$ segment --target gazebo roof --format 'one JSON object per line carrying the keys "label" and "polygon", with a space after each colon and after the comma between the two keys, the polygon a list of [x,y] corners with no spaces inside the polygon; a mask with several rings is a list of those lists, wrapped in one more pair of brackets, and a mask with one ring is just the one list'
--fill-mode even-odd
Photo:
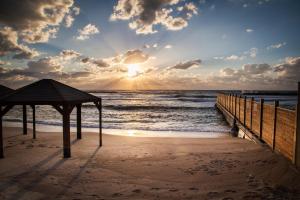
{"label": "gazebo roof", "polygon": [[14,90],[5,86],[1,85],[0,86],[0,98],[1,98],[13,92]]}
{"label": "gazebo roof", "polygon": [[18,89],[13,92],[9,95],[2,99],[1,98],[1,102],[5,104],[15,104],[13,105],[22,104],[48,105],[59,104],[65,104],[63,103],[71,104],[75,104],[89,102],[96,102],[100,100],[100,98],[90,94],[74,88],[51,79],[43,79],[38,81]]}

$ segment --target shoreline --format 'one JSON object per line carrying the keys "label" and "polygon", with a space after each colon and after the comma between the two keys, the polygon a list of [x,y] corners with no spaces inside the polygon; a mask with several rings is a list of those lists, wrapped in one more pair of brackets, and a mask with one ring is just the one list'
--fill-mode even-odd
{"label": "shoreline", "polygon": [[[104,134],[121,136],[140,137],[144,137],[175,138],[212,138],[227,137],[229,136],[229,132],[208,132],[186,131],[158,131],[142,130],[138,130],[130,129],[132,130],[112,129],[103,129]],[[58,132],[62,132],[62,126],[50,125],[41,124],[37,123],[36,126],[36,130],[42,132],[51,132],[53,133]],[[15,128],[22,128],[22,122],[16,122],[4,121],[3,125],[4,127]],[[82,132],[90,132],[97,133],[99,132],[99,128],[90,128],[82,127]],[[71,128],[71,132],[76,132],[76,127],[72,126]],[[28,129],[31,129],[31,122],[28,122]]]}
{"label": "shoreline", "polygon": [[174,138],[128,137],[103,134],[103,147],[98,148],[98,133],[83,133],[81,140],[76,140],[76,134],[71,133],[72,147],[71,145],[72,157],[68,159],[62,159],[62,133],[55,134],[43,132],[38,132],[36,141],[32,139],[31,131],[28,131],[28,135],[22,135],[22,128],[4,128],[5,158],[0,160],[0,199],[7,199],[133,199],[172,199],[176,200],[187,199],[241,199],[245,200],[256,199],[300,199],[300,175],[284,157],[274,153],[264,146],[255,144],[247,140],[229,137],[219,138]]}

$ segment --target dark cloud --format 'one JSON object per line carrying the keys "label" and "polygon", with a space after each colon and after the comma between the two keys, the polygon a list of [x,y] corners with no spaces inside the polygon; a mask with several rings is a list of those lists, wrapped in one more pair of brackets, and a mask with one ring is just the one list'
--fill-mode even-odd
{"label": "dark cloud", "polygon": [[0,8],[0,24],[10,27],[14,30],[18,32],[18,36],[24,41],[30,43],[43,42],[47,42],[49,38],[53,38],[58,30],[58,26],[62,23],[66,16],[69,16],[67,20],[67,26],[71,26],[72,20],[70,19],[72,12],[77,15],[79,10],[73,11],[71,9],[73,5],[73,0],[7,0],[2,0]]}
{"label": "dark cloud", "polygon": [[280,64],[275,66],[275,72],[277,73],[280,80],[284,80],[288,81],[297,82],[300,80],[300,57],[295,57],[291,58],[287,58],[285,62],[286,63]]}
{"label": "dark cloud", "polygon": [[168,68],[169,69],[178,69],[185,70],[190,68],[194,66],[200,66],[200,65],[202,61],[199,59],[195,60],[193,60],[181,63],[179,63],[173,66]]}
{"label": "dark cloud", "polygon": [[3,27],[5,28],[0,29],[0,56],[12,55],[14,59],[29,59],[34,57],[38,55],[38,52],[22,44],[20,44],[18,43],[18,39],[17,32],[8,27]]}
{"label": "dark cloud", "polygon": [[137,64],[146,62],[149,58],[149,55],[146,54],[142,51],[138,49],[134,50],[130,50],[126,52],[123,56],[123,63],[126,64]]}
{"label": "dark cloud", "polygon": [[69,60],[75,58],[77,58],[81,56],[81,54],[73,50],[62,50],[64,51],[60,52],[60,56],[65,60]]}
{"label": "dark cloud", "polygon": [[[178,4],[183,2],[185,2],[181,0],[119,0],[115,6],[113,12],[111,16],[111,20],[130,20],[129,27],[135,30],[137,34],[149,34],[157,32],[154,28],[155,25],[161,25],[165,27],[169,30],[180,30],[188,25],[188,21],[192,16],[197,14],[198,10],[194,3],[190,2],[184,4],[183,6]],[[175,10],[181,14],[174,13]]]}

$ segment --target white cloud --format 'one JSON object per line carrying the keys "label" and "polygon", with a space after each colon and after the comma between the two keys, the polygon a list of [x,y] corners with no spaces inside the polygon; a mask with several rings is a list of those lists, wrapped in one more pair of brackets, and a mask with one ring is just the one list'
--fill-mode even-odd
{"label": "white cloud", "polygon": [[77,40],[84,40],[89,39],[91,35],[94,35],[99,33],[99,32],[98,28],[94,25],[90,24],[88,24],[83,28],[78,30],[79,36],[76,37]]}
{"label": "white cloud", "polygon": [[281,42],[283,43],[274,44],[267,47],[267,50],[278,49],[286,45],[286,42]]}
{"label": "white cloud", "polygon": [[238,56],[233,54],[233,55],[226,57],[225,56],[225,60],[230,61],[242,60],[245,58],[242,56]]}
{"label": "white cloud", "polygon": [[249,28],[247,29],[246,30],[247,33],[251,33],[255,30]]}
{"label": "white cloud", "polygon": [[167,46],[166,44],[164,48],[167,49],[171,49],[172,47],[172,45],[168,44]]}

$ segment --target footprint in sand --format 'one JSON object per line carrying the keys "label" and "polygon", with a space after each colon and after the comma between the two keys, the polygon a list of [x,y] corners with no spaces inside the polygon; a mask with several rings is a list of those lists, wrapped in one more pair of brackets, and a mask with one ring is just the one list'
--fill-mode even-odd
{"label": "footprint in sand", "polygon": [[218,196],[220,194],[217,192],[211,192],[207,193],[207,196],[210,198],[214,198]]}
{"label": "footprint in sand", "polygon": [[233,190],[228,189],[228,190],[223,191],[226,193],[237,193],[235,192],[237,191]]}
{"label": "footprint in sand", "polygon": [[124,194],[120,193],[116,193],[112,194],[113,197],[122,196]]}
{"label": "footprint in sand", "polygon": [[35,146],[31,144],[30,144],[25,147],[28,149],[33,148]]}
{"label": "footprint in sand", "polygon": [[141,193],[141,190],[140,189],[136,189],[131,192],[135,193]]}

